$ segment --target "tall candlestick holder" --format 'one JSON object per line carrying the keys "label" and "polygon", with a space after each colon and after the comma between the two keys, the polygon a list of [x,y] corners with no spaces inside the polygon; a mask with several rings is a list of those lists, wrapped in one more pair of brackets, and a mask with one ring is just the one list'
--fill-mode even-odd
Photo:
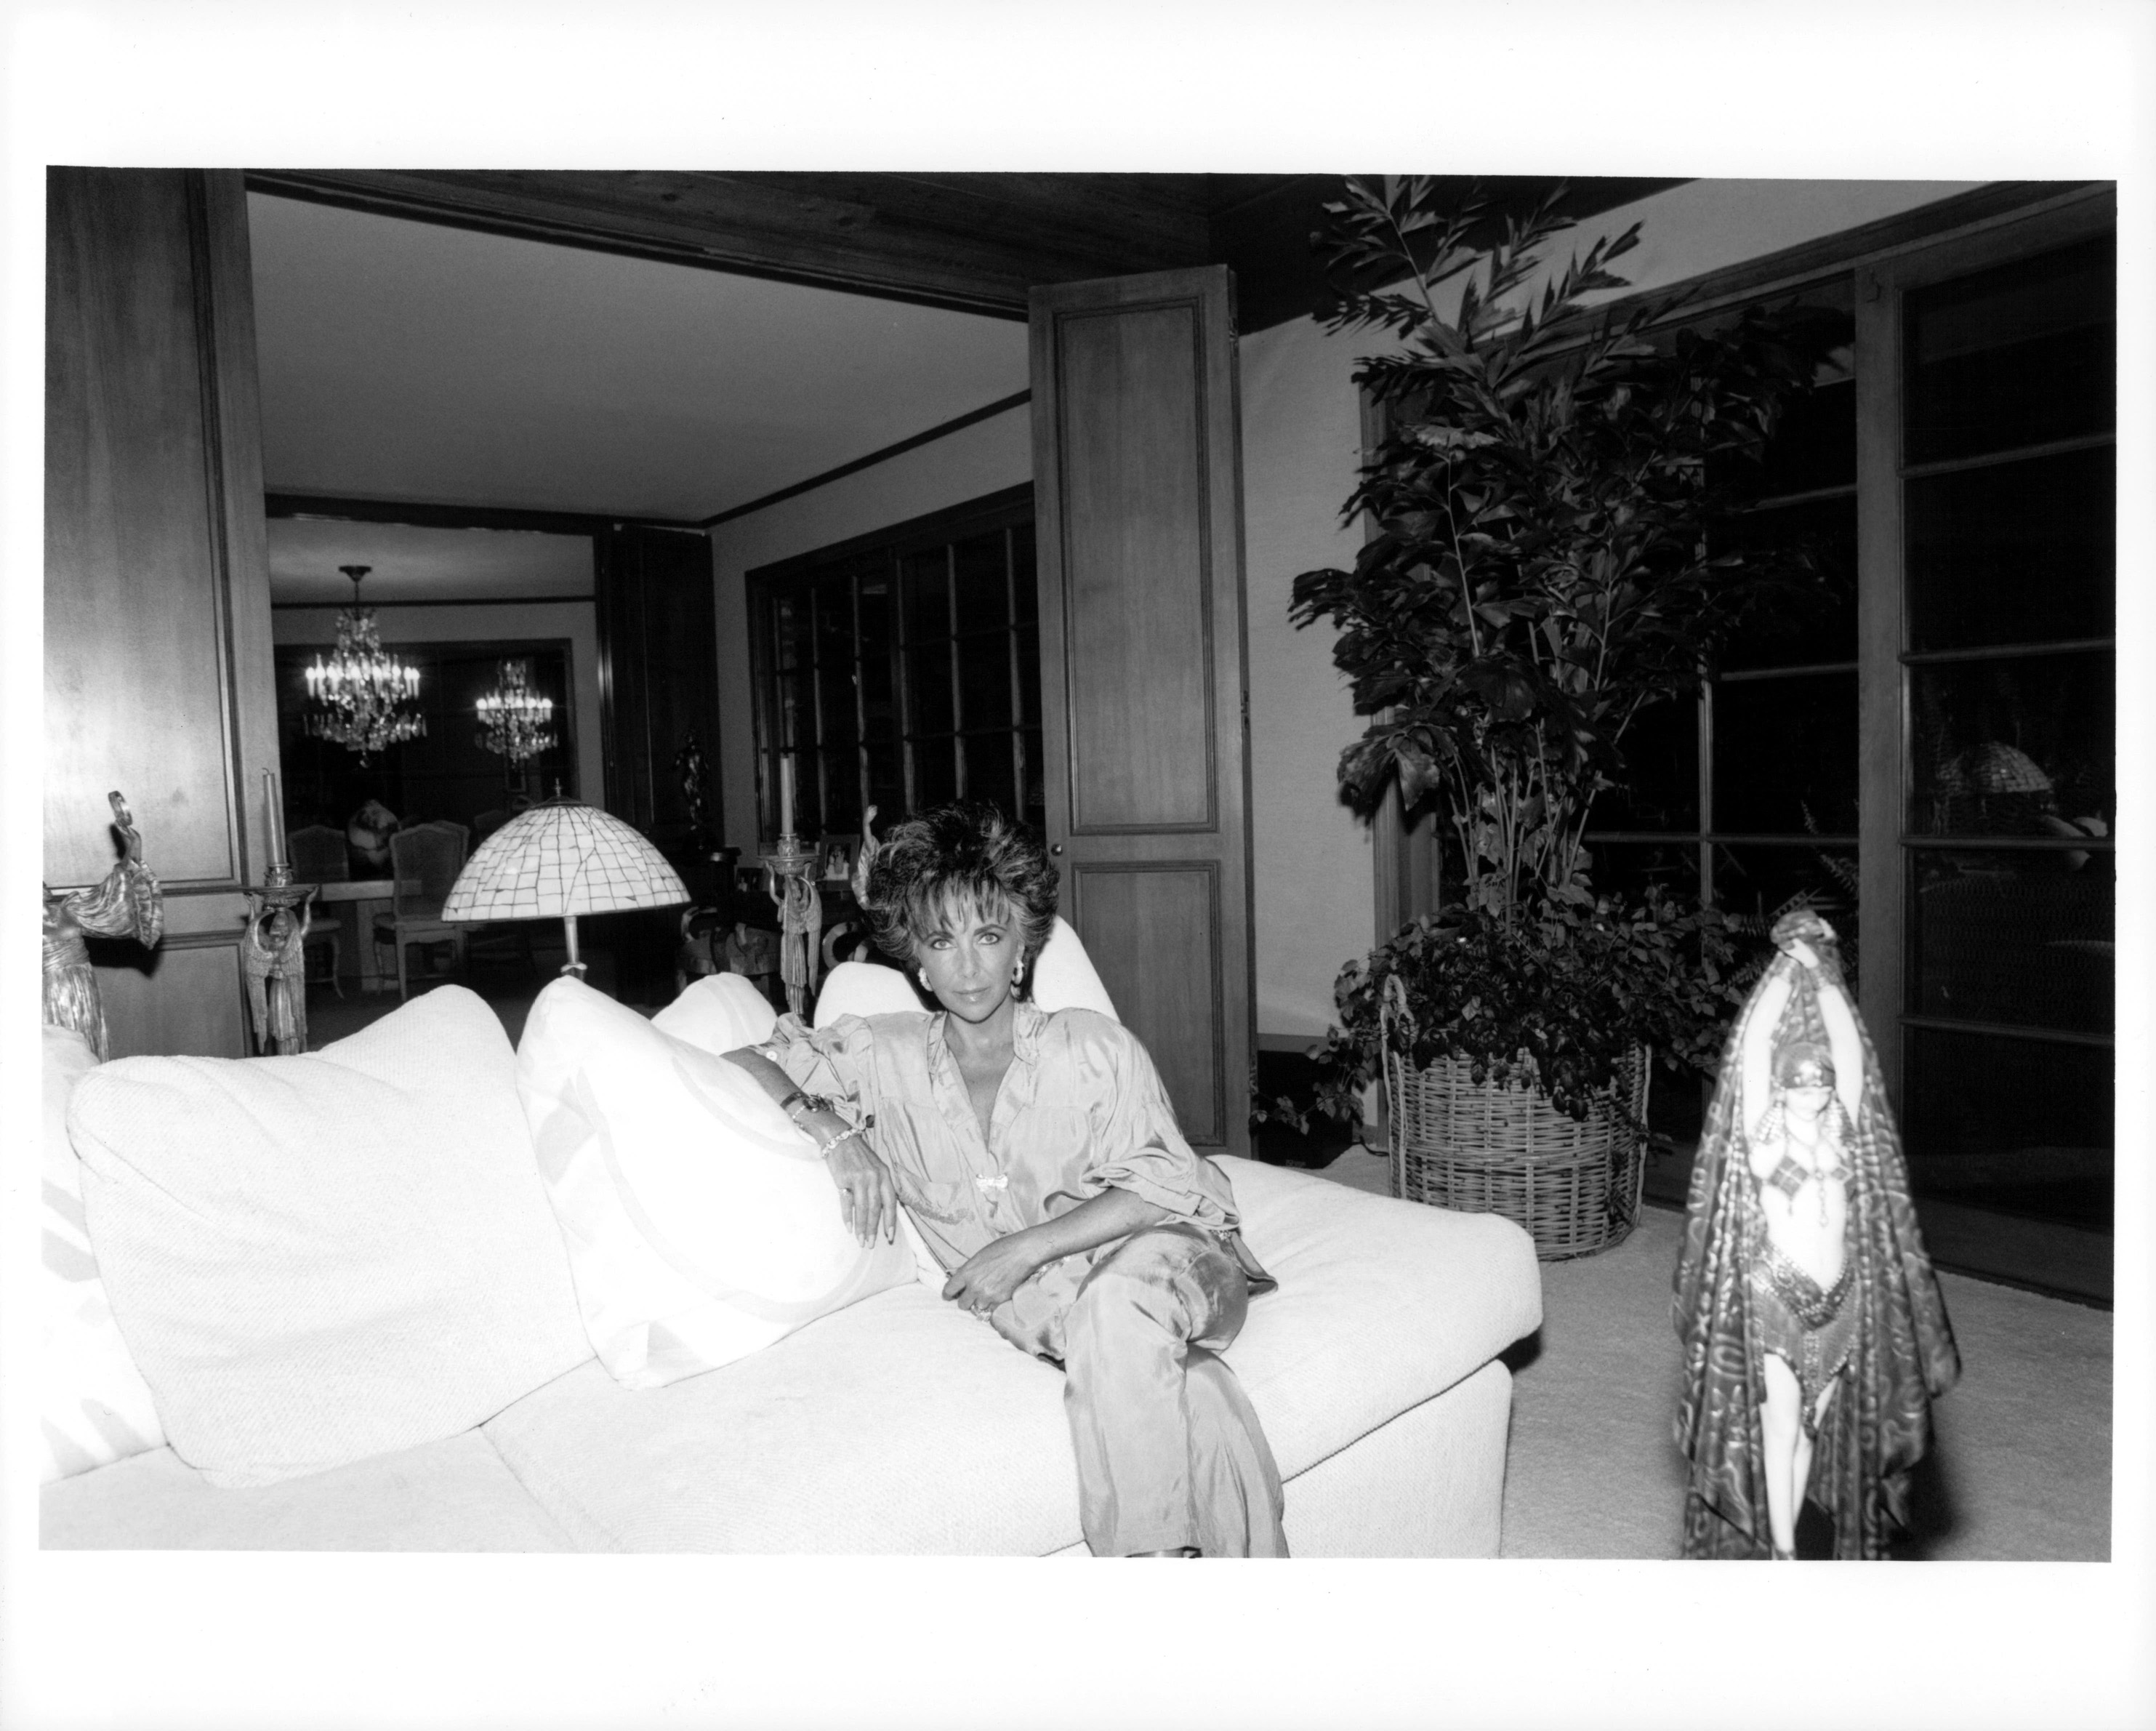
{"label": "tall candlestick holder", "polygon": [[775,850],[758,855],[767,873],[767,886],[781,917],[780,974],[791,1014],[803,1015],[808,993],[815,984],[820,960],[821,900],[814,876],[819,855],[815,849],[804,846],[800,837],[789,830],[780,835]]}
{"label": "tall candlestick holder", "polygon": [[264,772],[270,858],[260,885],[240,886],[249,909],[242,950],[244,973],[258,1052],[296,1055],[307,1049],[305,941],[311,925],[311,901],[319,886],[295,883],[285,854],[282,815],[275,773]]}

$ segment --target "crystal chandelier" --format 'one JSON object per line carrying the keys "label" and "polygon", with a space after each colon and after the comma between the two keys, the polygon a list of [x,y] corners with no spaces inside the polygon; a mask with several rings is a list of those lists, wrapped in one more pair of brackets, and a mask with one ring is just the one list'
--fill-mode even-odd
{"label": "crystal chandelier", "polygon": [[529,690],[529,664],[522,660],[509,660],[501,663],[498,687],[478,698],[477,711],[480,728],[478,744],[516,764],[557,745],[557,737],[552,728],[552,701]]}
{"label": "crystal chandelier", "polygon": [[371,567],[349,564],[338,568],[354,584],[353,604],[337,615],[336,650],[326,662],[319,655],[305,674],[310,704],[305,723],[308,734],[355,750],[364,765],[371,753],[426,732],[424,718],[416,711],[420,673],[382,650],[372,609],[359,604],[359,583]]}

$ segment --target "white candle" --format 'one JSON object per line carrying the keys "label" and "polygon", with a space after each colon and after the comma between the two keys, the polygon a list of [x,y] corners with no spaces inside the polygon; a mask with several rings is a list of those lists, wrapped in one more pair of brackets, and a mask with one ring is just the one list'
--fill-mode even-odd
{"label": "white candle", "polygon": [[283,862],[285,857],[285,844],[276,775],[274,771],[264,771],[271,863]]}
{"label": "white candle", "polygon": [[793,767],[790,755],[782,754],[780,761],[780,833],[782,836],[791,835],[793,831],[793,813],[794,796]]}

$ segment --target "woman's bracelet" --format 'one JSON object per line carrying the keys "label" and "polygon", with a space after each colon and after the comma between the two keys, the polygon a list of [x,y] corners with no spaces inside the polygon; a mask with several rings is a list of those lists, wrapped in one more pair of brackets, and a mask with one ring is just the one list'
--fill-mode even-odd
{"label": "woman's bracelet", "polygon": [[848,1125],[827,1138],[818,1138],[814,1131],[803,1125],[803,1129],[815,1143],[819,1157],[828,1158],[836,1147],[846,1140],[860,1136],[862,1133],[861,1127]]}

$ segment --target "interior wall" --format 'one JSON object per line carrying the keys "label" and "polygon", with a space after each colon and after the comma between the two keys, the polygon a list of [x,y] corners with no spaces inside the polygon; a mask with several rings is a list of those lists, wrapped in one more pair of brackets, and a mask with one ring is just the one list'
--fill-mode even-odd
{"label": "interior wall", "polygon": [[[604,777],[595,610],[591,601],[407,607],[383,604],[374,609],[382,640],[388,648],[400,641],[463,641],[523,639],[568,639],[573,728],[580,798],[594,805],[603,804]],[[336,614],[327,609],[275,609],[272,623],[274,644],[334,646]]]}
{"label": "interior wall", "polygon": [[747,571],[1031,480],[1030,405],[1022,404],[876,465],[711,528],[721,716],[720,766],[726,835],[747,855],[757,845],[753,721],[745,582]]}

